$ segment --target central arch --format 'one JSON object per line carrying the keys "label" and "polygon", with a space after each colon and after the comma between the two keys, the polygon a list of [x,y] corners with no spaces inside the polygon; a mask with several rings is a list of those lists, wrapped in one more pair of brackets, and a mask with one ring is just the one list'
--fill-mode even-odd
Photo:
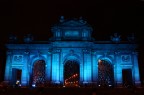
{"label": "central arch", "polygon": [[76,60],[67,60],[64,65],[64,86],[69,87],[75,87],[79,86],[80,78],[80,66],[78,61]]}

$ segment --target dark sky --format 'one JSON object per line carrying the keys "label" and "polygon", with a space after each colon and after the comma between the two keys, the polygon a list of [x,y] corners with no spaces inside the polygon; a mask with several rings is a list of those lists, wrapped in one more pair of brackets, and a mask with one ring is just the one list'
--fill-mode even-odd
{"label": "dark sky", "polygon": [[[64,15],[66,19],[74,18],[78,18],[81,16],[92,26],[94,30],[93,35],[97,40],[102,39],[104,38],[109,40],[109,36],[114,32],[117,32],[122,35],[123,39],[128,34],[133,32],[137,35],[142,33],[144,30],[143,28],[144,24],[143,25],[144,19],[144,1],[140,0],[132,1],[134,0],[105,0],[107,1],[101,0],[37,0],[12,0],[1,0],[0,3],[0,20],[1,26],[0,30],[2,34],[0,35],[1,39],[1,42],[5,42],[8,36],[6,35],[11,34],[16,34],[20,40],[23,35],[30,33],[34,35],[36,40],[45,40],[51,37],[50,27],[54,24],[58,22],[61,15]],[[137,38],[142,39],[142,35]]]}

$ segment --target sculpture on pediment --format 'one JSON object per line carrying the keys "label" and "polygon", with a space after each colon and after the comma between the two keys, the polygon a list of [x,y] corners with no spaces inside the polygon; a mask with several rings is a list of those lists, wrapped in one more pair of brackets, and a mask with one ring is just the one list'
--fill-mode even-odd
{"label": "sculpture on pediment", "polygon": [[23,39],[25,43],[31,43],[33,40],[33,36],[30,34],[26,34],[28,35],[24,36],[24,39]]}
{"label": "sculpture on pediment", "polygon": [[64,22],[64,16],[60,16],[60,21],[61,23]]}
{"label": "sculpture on pediment", "polygon": [[17,41],[17,37],[15,35],[11,34],[9,36],[9,42],[16,42]]}
{"label": "sculpture on pediment", "polygon": [[120,39],[121,36],[117,34],[119,33],[114,33],[113,37],[112,35],[111,37],[111,41],[112,41],[116,43],[120,42],[121,38]]}
{"label": "sculpture on pediment", "polygon": [[80,23],[86,24],[86,21],[82,19],[84,18],[80,17],[79,20]]}
{"label": "sculpture on pediment", "polygon": [[130,42],[135,42],[135,36],[133,32],[132,34],[127,37],[127,40]]}

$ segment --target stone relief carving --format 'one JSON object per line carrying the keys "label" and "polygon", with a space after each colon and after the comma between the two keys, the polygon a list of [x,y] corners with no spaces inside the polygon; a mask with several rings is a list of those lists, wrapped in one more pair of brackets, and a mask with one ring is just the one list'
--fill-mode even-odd
{"label": "stone relief carving", "polygon": [[131,59],[130,55],[123,55],[121,56],[122,62],[130,62]]}
{"label": "stone relief carving", "polygon": [[119,34],[118,36],[118,33],[115,33],[113,34],[115,35],[111,36],[111,40],[116,43],[120,42],[121,39]]}
{"label": "stone relief carving", "polygon": [[22,62],[22,60],[23,56],[21,55],[14,55],[14,59],[12,59],[16,62]]}

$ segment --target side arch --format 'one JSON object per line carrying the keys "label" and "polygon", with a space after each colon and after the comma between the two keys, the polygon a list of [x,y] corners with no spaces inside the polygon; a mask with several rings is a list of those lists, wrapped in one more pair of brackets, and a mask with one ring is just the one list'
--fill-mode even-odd
{"label": "side arch", "polygon": [[98,64],[98,86],[103,87],[115,86],[114,85],[114,67],[113,62],[110,58],[101,56],[102,57],[99,57],[97,62]]}
{"label": "side arch", "polygon": [[45,57],[40,55],[41,56],[33,56],[30,60],[30,65],[33,66],[36,61],[40,60],[44,60],[46,63],[46,58]]}
{"label": "side arch", "polygon": [[114,61],[112,57],[110,56],[100,56],[97,60],[97,61],[101,60],[105,60],[109,62],[113,65],[114,65]]}
{"label": "side arch", "polygon": [[29,69],[29,73],[30,77],[29,81],[29,85],[32,86],[33,82],[33,71],[34,67],[37,62],[42,61],[44,62],[43,66],[44,70],[44,73],[46,73],[46,63],[47,65],[46,61],[47,62],[45,57],[41,56],[33,56],[30,60]]}
{"label": "side arch", "polygon": [[35,62],[32,70],[32,84],[37,86],[40,87],[44,86],[46,81],[45,79],[45,75],[46,71],[45,64],[46,64],[44,60],[39,60]]}

